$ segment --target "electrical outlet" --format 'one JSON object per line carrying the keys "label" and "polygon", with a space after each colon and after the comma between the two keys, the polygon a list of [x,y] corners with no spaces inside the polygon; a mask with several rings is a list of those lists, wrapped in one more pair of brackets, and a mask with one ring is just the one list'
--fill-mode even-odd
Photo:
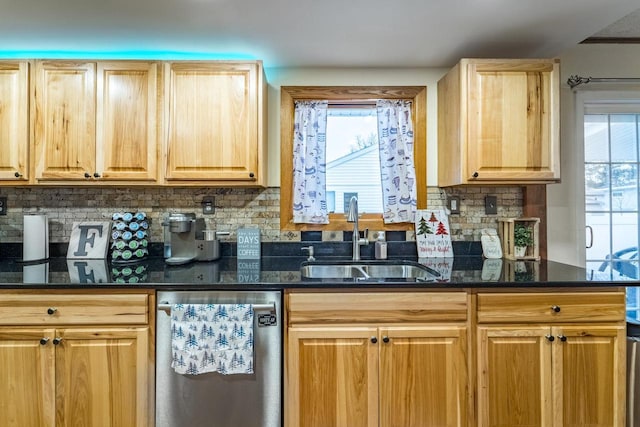
{"label": "electrical outlet", "polygon": [[0,197],[0,215],[6,215],[7,213],[7,197]]}
{"label": "electrical outlet", "polygon": [[205,214],[214,214],[215,212],[215,198],[211,196],[205,196],[207,197],[203,197],[201,204],[202,204],[202,213]]}
{"label": "electrical outlet", "polygon": [[450,211],[451,214],[460,214],[460,197],[458,196],[450,196],[448,199],[448,207]]}
{"label": "electrical outlet", "polygon": [[490,215],[498,214],[497,213],[497,198],[498,197],[489,195],[485,197],[485,214]]}

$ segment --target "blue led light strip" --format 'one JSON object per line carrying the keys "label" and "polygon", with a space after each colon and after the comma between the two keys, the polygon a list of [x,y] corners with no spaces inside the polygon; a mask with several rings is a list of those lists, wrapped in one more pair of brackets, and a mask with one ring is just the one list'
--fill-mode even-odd
{"label": "blue led light strip", "polygon": [[168,51],[135,50],[119,51],[83,51],[61,50],[0,50],[0,59],[135,59],[158,60],[253,60],[258,59],[251,55],[240,53],[219,53]]}

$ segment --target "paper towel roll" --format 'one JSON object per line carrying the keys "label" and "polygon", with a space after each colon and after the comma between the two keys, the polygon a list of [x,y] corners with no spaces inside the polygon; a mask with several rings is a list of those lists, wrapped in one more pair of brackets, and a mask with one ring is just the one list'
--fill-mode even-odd
{"label": "paper towel roll", "polygon": [[49,258],[49,240],[48,219],[46,215],[37,215],[30,214],[24,215],[23,240],[23,261],[32,261],[41,260]]}

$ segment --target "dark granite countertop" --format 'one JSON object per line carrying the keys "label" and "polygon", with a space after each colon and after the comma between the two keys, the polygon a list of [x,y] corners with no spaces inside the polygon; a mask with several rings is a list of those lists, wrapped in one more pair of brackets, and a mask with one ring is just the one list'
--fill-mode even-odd
{"label": "dark granite countertop", "polygon": [[[317,279],[309,280],[300,278],[300,265],[307,259],[303,256],[264,256],[258,261],[242,261],[233,256],[223,256],[220,260],[211,262],[195,262],[180,266],[167,266],[162,257],[150,257],[144,261],[132,264],[113,264],[103,260],[68,260],[63,257],[52,258],[45,263],[24,263],[17,259],[6,258],[0,261],[0,289],[29,288],[127,288],[182,289],[276,289],[317,287],[324,288],[388,288],[399,287],[432,288],[550,287],[619,286],[636,286],[638,282],[630,279],[612,278],[609,274],[544,260],[536,261],[487,260],[477,255],[451,257],[419,261],[440,273],[440,277],[431,282],[417,282],[411,279],[394,281]],[[319,261],[348,259],[343,257],[318,257]],[[403,256],[395,259],[416,261],[415,257]]]}
{"label": "dark granite countertop", "polygon": [[[49,246],[52,258],[42,263],[21,263],[22,244],[0,243],[0,289],[25,288],[61,288],[66,289],[115,288],[190,289],[231,289],[235,290],[305,288],[315,287],[328,288],[396,288],[400,287],[431,288],[547,287],[622,286],[636,286],[638,281],[611,276],[611,274],[548,261],[483,260],[480,242],[453,242],[455,257],[424,260],[420,262],[439,272],[441,276],[431,282],[417,282],[411,279],[394,281],[316,279],[312,280],[301,279],[300,266],[306,259],[300,247],[313,244],[317,261],[338,260],[350,260],[351,241],[335,242],[304,241],[300,242],[263,242],[260,261],[238,261],[236,244],[222,242],[220,260],[211,262],[194,262],[180,266],[167,266],[162,257],[162,244],[154,243],[149,247],[151,255],[141,262],[130,264],[114,264],[104,260],[70,260],[66,258],[67,245],[62,243]],[[396,241],[388,243],[391,259],[417,261],[415,242]],[[362,258],[367,261],[373,259],[373,245],[362,246]]]}

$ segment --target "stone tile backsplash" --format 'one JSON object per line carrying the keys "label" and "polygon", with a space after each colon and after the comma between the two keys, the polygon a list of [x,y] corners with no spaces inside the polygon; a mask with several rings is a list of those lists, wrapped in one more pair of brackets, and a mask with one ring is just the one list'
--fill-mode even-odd
{"label": "stone tile backsplash", "polygon": [[[162,218],[169,212],[194,212],[200,218],[204,218],[208,228],[220,231],[229,231],[231,235],[221,239],[235,242],[235,230],[240,227],[260,227],[263,241],[301,241],[302,232],[279,230],[279,211],[280,193],[279,188],[256,189],[166,188],[128,188],[98,187],[64,188],[0,188],[0,196],[7,196],[8,211],[6,216],[0,216],[0,243],[14,243],[22,241],[23,229],[23,215],[27,213],[46,214],[49,218],[51,243],[69,242],[73,221],[110,220],[112,213],[122,211],[145,211],[150,219],[151,242],[159,242],[163,240]],[[480,228],[497,228],[497,218],[522,216],[522,191],[520,187],[466,187],[441,189],[437,187],[428,187],[428,208],[436,209],[445,207],[447,195],[459,195],[461,215],[449,215],[452,241],[479,241]],[[498,215],[484,215],[484,197],[489,194],[498,196]],[[204,196],[215,196],[215,214],[203,216],[201,203]],[[328,240],[342,240],[330,233],[323,233],[322,238]],[[414,231],[407,231],[405,240],[414,240]]]}

